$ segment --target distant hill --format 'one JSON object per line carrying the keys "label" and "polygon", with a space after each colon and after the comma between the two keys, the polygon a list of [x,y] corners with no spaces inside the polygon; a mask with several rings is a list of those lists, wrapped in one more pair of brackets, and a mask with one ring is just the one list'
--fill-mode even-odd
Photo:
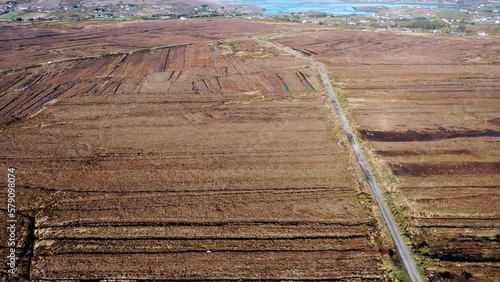
{"label": "distant hill", "polygon": [[15,1],[4,1],[0,2],[0,19],[7,20],[38,20],[69,19],[78,20],[95,18],[100,19],[112,20],[131,19],[135,18],[142,19],[171,18],[186,16],[187,17],[205,17],[227,15],[227,12],[217,6],[214,1],[194,0],[40,0],[36,1],[30,0],[19,0]]}

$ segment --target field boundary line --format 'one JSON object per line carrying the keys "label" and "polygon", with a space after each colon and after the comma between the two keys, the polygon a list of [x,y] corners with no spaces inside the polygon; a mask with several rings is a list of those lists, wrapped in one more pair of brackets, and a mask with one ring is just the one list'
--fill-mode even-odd
{"label": "field boundary line", "polygon": [[400,232],[397,224],[394,219],[377,183],[362,153],[360,144],[353,132],[349,123],[343,112],[337,96],[329,79],[327,70],[323,64],[311,58],[305,56],[298,51],[274,42],[267,41],[257,37],[252,37],[257,40],[294,56],[305,60],[316,66],[329,96],[335,111],[342,124],[342,128],[348,139],[356,159],[362,171],[364,177],[370,188],[375,199],[401,259],[405,270],[409,276],[412,282],[422,282],[423,280],[419,272],[415,261],[409,249]]}

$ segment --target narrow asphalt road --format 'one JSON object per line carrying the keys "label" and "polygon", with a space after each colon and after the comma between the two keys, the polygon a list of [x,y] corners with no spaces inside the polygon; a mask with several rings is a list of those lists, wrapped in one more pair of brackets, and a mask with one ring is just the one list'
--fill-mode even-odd
{"label": "narrow asphalt road", "polygon": [[339,103],[335,92],[331,84],[325,66],[311,58],[304,56],[303,54],[288,47],[284,46],[257,38],[258,40],[295,56],[306,60],[317,67],[335,110],[342,124],[343,129],[350,143],[355,156],[364,176],[370,187],[377,203],[397,249],[398,253],[401,258],[404,267],[412,282],[421,282],[422,278],[419,273],[415,262],[404,240],[392,215],[372,174],[362,153],[359,143],[350,126],[343,112]]}

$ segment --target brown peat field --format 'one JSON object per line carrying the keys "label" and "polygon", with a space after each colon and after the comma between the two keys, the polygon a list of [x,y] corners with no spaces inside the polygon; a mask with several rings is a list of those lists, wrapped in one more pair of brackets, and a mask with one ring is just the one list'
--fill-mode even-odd
{"label": "brown peat field", "polygon": [[[337,93],[397,221],[426,276],[433,281],[488,281],[500,275],[499,219],[500,213],[500,96],[499,39],[437,37],[336,30],[307,25],[254,22],[236,19],[95,23],[63,23],[55,29],[36,29],[26,25],[1,25],[0,66],[0,146],[2,195],[0,223],[8,227],[7,176],[9,167],[15,167],[17,280],[45,281],[120,280],[132,281],[169,280],[297,280],[392,281],[402,277],[394,247],[329,100],[317,69],[309,61],[293,56],[251,37],[255,35],[292,48],[326,65]],[[1,258],[9,256],[9,229],[0,229]],[[9,281],[7,259],[0,265],[1,279]]]}
{"label": "brown peat field", "polygon": [[381,186],[386,189],[388,201],[405,234],[418,255],[431,281],[454,280],[493,281],[500,276],[500,65],[500,39],[464,38],[387,34],[357,31],[334,31],[278,38],[277,42],[294,48],[323,63],[328,67],[334,84],[345,109],[360,138]]}

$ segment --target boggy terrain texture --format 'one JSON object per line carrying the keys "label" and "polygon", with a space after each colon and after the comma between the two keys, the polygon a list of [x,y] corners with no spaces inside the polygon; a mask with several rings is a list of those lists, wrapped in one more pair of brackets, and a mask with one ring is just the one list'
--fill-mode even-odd
{"label": "boggy terrain texture", "polygon": [[[16,167],[19,215],[18,242],[22,274],[33,280],[84,279],[280,279],[303,280],[311,279],[380,280],[386,275],[382,269],[382,248],[377,225],[370,208],[361,202],[366,189],[357,179],[359,175],[345,145],[334,132],[339,131],[316,70],[302,60],[287,56],[249,40],[236,42],[187,44],[135,53],[69,61],[9,73],[1,77],[0,111],[2,126],[0,148],[3,172],[9,166]],[[0,243],[5,246],[6,231],[2,229]],[[1,223],[5,227],[6,215],[2,212]],[[6,250],[2,249],[0,256],[5,258]]]}
{"label": "boggy terrain texture", "polygon": [[[29,24],[22,25],[4,24],[0,26],[0,70],[30,66],[43,63],[86,56],[97,56],[111,53],[135,50],[157,46],[166,46],[178,44],[194,43],[202,41],[223,39],[269,33],[307,29],[311,26],[273,23],[262,23],[233,19],[220,19],[216,20],[190,20],[184,21],[178,20],[158,21],[120,22],[72,22],[52,23],[48,25],[56,28],[32,28]],[[318,29],[323,27],[314,27]]]}
{"label": "boggy terrain texture", "polygon": [[393,209],[421,259],[431,281],[456,280],[491,281],[500,276],[500,67],[500,41],[496,39],[431,37],[361,32],[337,31],[279,38],[278,42],[295,48],[325,63],[339,88],[339,95],[366,146],[371,149],[373,164],[379,172],[379,182],[385,183]]}

